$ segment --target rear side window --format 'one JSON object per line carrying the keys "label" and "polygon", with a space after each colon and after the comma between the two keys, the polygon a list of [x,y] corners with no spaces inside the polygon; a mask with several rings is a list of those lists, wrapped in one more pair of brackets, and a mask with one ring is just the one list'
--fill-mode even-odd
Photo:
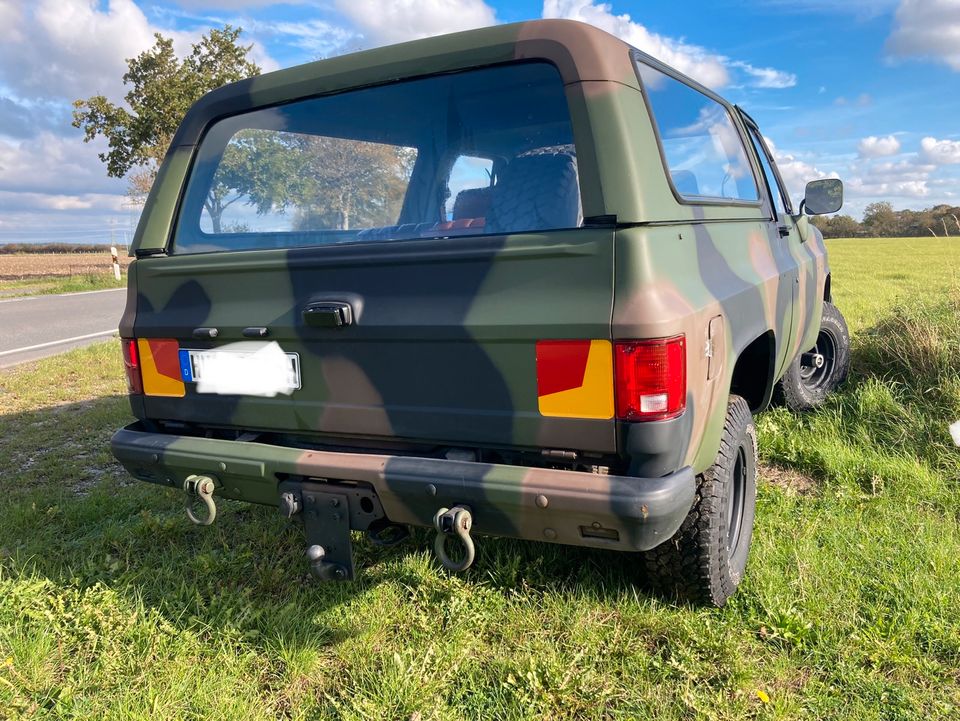
{"label": "rear side window", "polygon": [[412,80],[300,101],[234,116],[212,124],[197,151],[178,222],[172,251],[179,253],[354,243],[575,228],[582,221],[575,149],[565,96],[558,71],[548,63],[522,63]]}
{"label": "rear side window", "polygon": [[759,199],[757,185],[740,135],[727,109],[709,96],[651,66],[638,62],[637,66],[650,107],[672,183],[678,194],[686,200],[715,202],[719,201],[754,202]]}

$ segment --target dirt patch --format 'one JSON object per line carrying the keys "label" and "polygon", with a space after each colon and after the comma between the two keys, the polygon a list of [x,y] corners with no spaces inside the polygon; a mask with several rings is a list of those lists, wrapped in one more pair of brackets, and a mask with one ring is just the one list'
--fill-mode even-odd
{"label": "dirt patch", "polygon": [[802,495],[808,495],[815,492],[818,484],[816,480],[810,476],[794,469],[778,465],[761,464],[758,469],[759,477],[766,482],[793,494]]}
{"label": "dirt patch", "polygon": [[[61,253],[0,255],[0,280],[22,280],[49,277],[64,277],[91,274],[109,274],[113,273],[111,254],[107,253]],[[118,258],[122,268],[126,268],[131,260],[128,256],[122,255]]]}

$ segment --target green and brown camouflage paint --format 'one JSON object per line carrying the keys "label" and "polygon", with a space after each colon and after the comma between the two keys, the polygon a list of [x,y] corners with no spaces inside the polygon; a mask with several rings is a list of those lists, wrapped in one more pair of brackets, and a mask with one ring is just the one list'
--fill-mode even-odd
{"label": "green and brown camouflage paint", "polygon": [[[582,545],[608,545],[575,533],[596,518],[619,529],[622,548],[648,548],[673,534],[693,499],[692,473],[707,469],[716,455],[735,366],[745,349],[762,340],[770,347],[769,371],[754,378],[763,399],[797,353],[815,343],[828,273],[823,237],[803,219],[776,219],[754,153],[749,153],[763,200],[733,205],[681,203],[670,184],[633,59],[650,60],[610,34],[577,22],[545,20],[470,31],[357,53],[251,78],[209,93],[191,109],[171,145],[134,237],[127,307],[119,327],[123,337],[179,338],[195,349],[240,340],[243,327],[261,325],[279,329],[280,346],[301,352],[306,385],[294,400],[199,395],[189,389],[184,398],[130,397],[135,415],[145,421],[182,421],[185,434],[150,433],[146,424],[117,433],[113,450],[136,478],[179,486],[187,474],[206,471],[218,476],[218,495],[275,505],[278,477],[299,476],[371,483],[392,521],[428,525],[437,506],[472,502],[477,531]],[[547,61],[557,68],[564,84],[576,146],[585,227],[578,230],[356,246],[168,256],[180,200],[203,129],[221,117],[291,100],[426,75],[527,60]],[[687,337],[687,407],[681,418],[663,422],[666,441],[631,443],[629,424],[611,420],[542,417],[538,411],[533,345],[537,339],[637,339],[682,335]],[[606,467],[628,472],[631,451],[651,448],[658,462],[632,465],[675,480],[672,494],[660,479],[415,457],[430,448],[513,450],[521,454],[558,449],[578,454],[570,468]],[[202,429],[233,429],[291,435],[337,446],[384,448],[387,440],[410,444],[401,454],[347,453],[202,437]],[[358,344],[330,329],[304,329],[298,313],[307,302],[345,297],[360,299]],[[566,524],[549,523],[537,497],[567,508]],[[221,330],[216,343],[190,340],[190,329],[211,326]],[[728,107],[744,139],[747,134],[738,115]],[[397,303],[412,310],[398,316]]]}

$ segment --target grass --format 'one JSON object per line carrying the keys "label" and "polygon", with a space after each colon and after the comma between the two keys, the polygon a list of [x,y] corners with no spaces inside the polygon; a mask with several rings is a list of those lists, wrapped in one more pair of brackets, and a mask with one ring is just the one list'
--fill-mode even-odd
{"label": "grass", "polygon": [[0,280],[0,298],[80,292],[125,287],[126,281],[125,277],[118,282],[111,273],[87,273],[62,277],[35,277],[13,280]]}
{"label": "grass", "polygon": [[960,307],[949,266],[957,264],[952,240],[912,240],[909,249],[895,241],[832,241],[835,299],[852,319],[855,366],[849,384],[821,411],[800,418],[778,408],[758,418],[766,480],[760,484],[756,536],[745,583],[725,609],[681,606],[638,590],[630,556],[483,538],[476,567],[457,577],[437,570],[425,531],[400,548],[383,549],[358,541],[359,581],[325,586],[307,578],[300,533],[271,510],[226,503],[216,525],[203,530],[186,523],[177,494],[128,480],[109,458],[107,438],[128,416],[115,342],[88,348],[0,374],[0,457],[7,472],[0,519],[0,717],[111,719],[841,719],[956,719],[960,713],[960,451],[950,445],[945,425],[960,417]]}
{"label": "grass", "polygon": [[827,241],[833,278],[834,296],[853,332],[873,326],[888,314],[896,305],[917,300],[926,302],[940,300],[948,289],[960,288],[960,237],[930,238],[839,239]]}

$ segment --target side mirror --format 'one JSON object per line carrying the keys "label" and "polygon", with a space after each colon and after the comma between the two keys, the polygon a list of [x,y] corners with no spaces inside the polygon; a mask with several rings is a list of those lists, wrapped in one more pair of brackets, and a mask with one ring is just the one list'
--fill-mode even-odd
{"label": "side mirror", "polygon": [[801,211],[809,215],[818,215],[838,212],[843,204],[843,183],[838,179],[829,178],[809,182],[806,186],[804,199],[801,205]]}

